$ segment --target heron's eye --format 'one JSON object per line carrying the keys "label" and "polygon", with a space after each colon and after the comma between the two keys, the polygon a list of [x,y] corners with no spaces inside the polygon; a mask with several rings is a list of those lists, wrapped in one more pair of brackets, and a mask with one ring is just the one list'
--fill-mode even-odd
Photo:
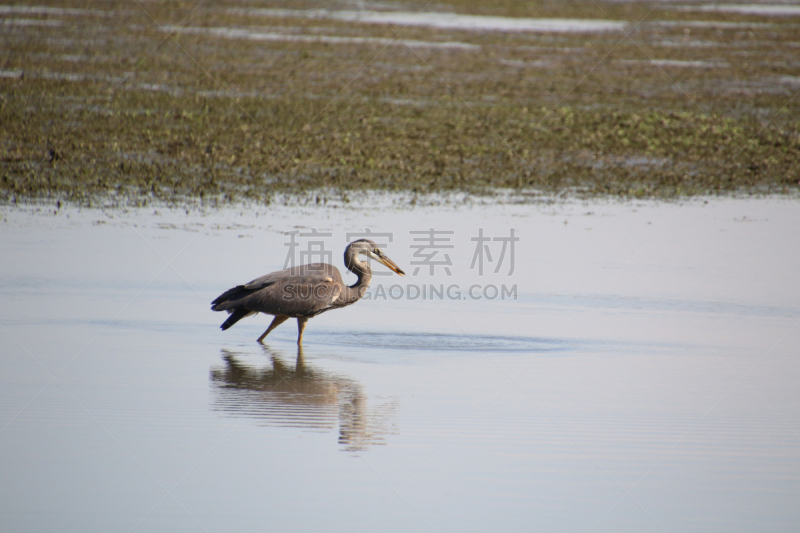
{"label": "heron's eye", "polygon": [[380,256],[381,255],[381,251],[378,248],[374,249],[374,251],[375,254]]}

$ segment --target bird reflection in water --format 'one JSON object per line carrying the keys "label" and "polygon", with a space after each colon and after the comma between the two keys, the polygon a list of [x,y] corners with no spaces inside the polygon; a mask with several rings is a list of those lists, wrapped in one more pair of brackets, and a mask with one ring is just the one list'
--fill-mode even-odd
{"label": "bird reflection in water", "polygon": [[391,400],[370,408],[364,389],[354,380],[310,367],[304,361],[303,348],[299,347],[294,367],[285,363],[280,352],[267,346],[262,346],[263,354],[271,360],[271,366],[258,366],[242,363],[244,355],[223,349],[221,354],[226,365],[211,367],[210,374],[213,397],[213,409],[233,416],[253,418],[263,425],[288,427],[316,431],[329,431],[339,427],[339,442],[345,451],[363,451],[371,445],[385,444],[385,436],[395,432],[392,420],[396,406],[396,400]]}

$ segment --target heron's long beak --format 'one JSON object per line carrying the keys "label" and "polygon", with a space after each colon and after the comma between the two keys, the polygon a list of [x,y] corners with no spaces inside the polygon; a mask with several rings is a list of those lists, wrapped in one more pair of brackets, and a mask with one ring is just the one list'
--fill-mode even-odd
{"label": "heron's long beak", "polygon": [[384,265],[396,273],[402,276],[405,274],[394,262],[384,255],[383,255],[377,259]]}

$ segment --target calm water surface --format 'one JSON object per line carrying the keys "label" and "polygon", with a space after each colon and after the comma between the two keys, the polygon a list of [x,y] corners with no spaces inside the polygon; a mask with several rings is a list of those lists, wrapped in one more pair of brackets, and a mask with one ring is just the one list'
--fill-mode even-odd
{"label": "calm water surface", "polygon": [[[792,200],[760,199],[659,204],[567,203],[553,205],[426,208],[407,210],[248,208],[208,211],[0,210],[0,296],[0,531],[376,531],[636,531],[795,531],[800,518],[800,286],[798,282],[800,205]],[[328,250],[339,269],[348,235],[367,231],[389,234],[374,238],[409,276],[375,276],[369,299],[310,320],[301,353],[296,346],[296,324],[287,322],[268,337],[265,347],[255,342],[270,320],[252,316],[224,333],[217,328],[225,316],[209,311],[209,302],[224,290],[284,266],[291,251],[297,260]],[[503,242],[514,229],[514,261]],[[428,248],[431,228],[438,242],[450,248]],[[284,232],[297,231],[295,249]]]}

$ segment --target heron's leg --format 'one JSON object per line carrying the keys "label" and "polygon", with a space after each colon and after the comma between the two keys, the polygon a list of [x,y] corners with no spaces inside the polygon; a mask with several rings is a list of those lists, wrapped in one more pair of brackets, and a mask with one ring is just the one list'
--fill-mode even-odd
{"label": "heron's leg", "polygon": [[298,346],[302,344],[303,333],[306,325],[306,322],[310,319],[307,317],[297,317],[298,325],[298,340],[297,342]]}
{"label": "heron's leg", "polygon": [[265,332],[258,338],[258,343],[262,343],[263,339],[274,329],[280,325],[284,322],[290,318],[286,316],[279,315],[274,318],[272,322]]}

